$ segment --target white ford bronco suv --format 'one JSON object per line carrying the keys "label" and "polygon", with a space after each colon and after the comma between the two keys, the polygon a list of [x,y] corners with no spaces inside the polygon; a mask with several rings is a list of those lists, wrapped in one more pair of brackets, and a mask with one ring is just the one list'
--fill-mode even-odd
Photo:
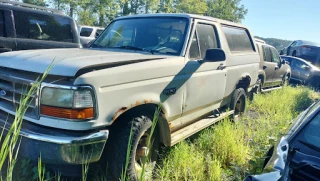
{"label": "white ford bronco suv", "polygon": [[[137,178],[136,170],[140,168],[141,160],[155,151],[159,144],[171,146],[226,117],[231,116],[235,119],[244,111],[247,94],[256,89],[260,58],[252,35],[246,27],[235,23],[204,16],[185,14],[148,14],[116,18],[107,27],[88,49],[64,49],[30,50],[0,54],[0,129],[8,130],[13,120],[24,86],[29,87],[48,67],[55,60],[48,75],[35,94],[26,112],[20,134],[22,138],[19,155],[37,161],[41,152],[41,160],[48,167],[54,168],[67,175],[77,174],[83,163],[97,163],[107,165],[113,181],[120,177],[125,161],[130,133],[132,129],[130,160],[126,175],[133,181]],[[148,150],[146,143],[150,133],[154,112],[160,104],[161,110],[153,136],[152,147]]]}

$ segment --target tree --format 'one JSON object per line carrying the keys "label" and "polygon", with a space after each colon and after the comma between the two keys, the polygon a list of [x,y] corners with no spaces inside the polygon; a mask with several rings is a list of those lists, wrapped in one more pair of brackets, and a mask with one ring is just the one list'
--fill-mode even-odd
{"label": "tree", "polygon": [[205,14],[208,8],[207,4],[205,0],[178,0],[178,2],[176,8],[178,12],[185,13],[201,14]]}
{"label": "tree", "polygon": [[44,0],[22,0],[23,3],[25,3],[41,6],[48,6],[48,4],[46,4]]}
{"label": "tree", "polygon": [[248,11],[242,4],[240,7],[240,4],[241,0],[210,0],[207,2],[208,10],[207,14],[210,16],[218,18],[232,21],[237,22],[241,22],[241,20],[243,20]]}

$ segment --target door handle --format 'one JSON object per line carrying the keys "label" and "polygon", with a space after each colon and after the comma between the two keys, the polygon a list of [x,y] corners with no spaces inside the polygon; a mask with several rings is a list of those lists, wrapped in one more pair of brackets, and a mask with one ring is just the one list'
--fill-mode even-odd
{"label": "door handle", "polygon": [[226,68],[226,66],[222,64],[220,64],[217,69],[218,70],[222,70]]}
{"label": "door handle", "polygon": [[279,67],[277,66],[275,66],[275,70],[279,69]]}
{"label": "door handle", "polygon": [[13,50],[9,48],[0,48],[0,53],[9,52]]}
{"label": "door handle", "polygon": [[267,67],[268,66],[263,66],[263,69],[266,69]]}

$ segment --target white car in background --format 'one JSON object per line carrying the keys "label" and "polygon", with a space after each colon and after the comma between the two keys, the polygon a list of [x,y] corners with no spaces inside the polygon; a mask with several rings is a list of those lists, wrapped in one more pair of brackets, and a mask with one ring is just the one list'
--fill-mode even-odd
{"label": "white car in background", "polygon": [[104,29],[105,28],[91,26],[87,26],[79,25],[78,28],[79,33],[80,37],[80,42],[85,48],[86,46],[89,42],[93,40],[100,35],[100,34]]}

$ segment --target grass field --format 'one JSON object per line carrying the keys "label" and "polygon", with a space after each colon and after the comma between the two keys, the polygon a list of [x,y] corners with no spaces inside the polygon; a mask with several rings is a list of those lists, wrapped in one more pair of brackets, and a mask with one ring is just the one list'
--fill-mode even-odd
{"label": "grass field", "polygon": [[[182,142],[171,148],[165,149],[162,153],[159,164],[155,168],[155,176],[154,180],[208,180],[212,181],[229,180],[241,180],[248,174],[253,174],[261,172],[264,155],[268,150],[277,140],[282,133],[285,133],[290,121],[311,104],[320,95],[305,87],[285,87],[285,88],[262,95],[256,95],[253,102],[247,104],[246,112],[242,119],[235,123],[225,120],[201,132],[192,138]],[[14,170],[19,170],[19,177],[14,171],[8,174],[18,178],[12,180],[60,180],[59,174],[49,173],[45,171],[41,162],[38,163],[39,167],[30,167],[28,160],[20,160]],[[95,175],[100,180],[104,180],[105,176]],[[143,178],[140,180],[153,180],[150,178]],[[85,174],[82,178],[86,179]]]}

